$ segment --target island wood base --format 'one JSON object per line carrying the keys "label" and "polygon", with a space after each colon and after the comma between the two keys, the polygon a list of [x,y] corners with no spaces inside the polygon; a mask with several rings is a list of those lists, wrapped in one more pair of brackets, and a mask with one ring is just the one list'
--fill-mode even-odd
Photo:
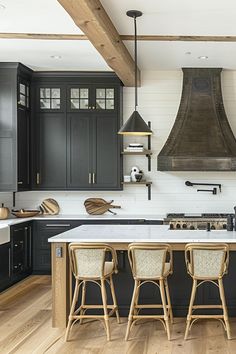
{"label": "island wood base", "polygon": [[[68,247],[68,243],[60,242],[51,243],[52,263],[52,295],[53,299],[52,306],[52,326],[59,328],[66,328],[72,295],[72,277],[70,271],[69,264]],[[120,251],[127,250],[128,244],[126,243],[110,243],[115,249]],[[184,251],[185,245],[184,243],[171,243],[172,249],[175,251]],[[229,246],[231,251],[236,251],[236,243],[230,243]],[[57,250],[61,250],[61,257],[57,254]],[[235,278],[236,276],[236,269],[235,271]]]}

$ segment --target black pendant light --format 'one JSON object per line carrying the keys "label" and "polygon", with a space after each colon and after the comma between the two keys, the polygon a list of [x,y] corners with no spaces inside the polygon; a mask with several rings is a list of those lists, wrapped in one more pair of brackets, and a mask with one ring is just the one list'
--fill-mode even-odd
{"label": "black pendant light", "polygon": [[132,17],[134,20],[134,45],[135,67],[135,107],[134,111],[126,122],[120,129],[118,133],[118,134],[127,135],[150,135],[153,133],[152,132],[149,127],[142,118],[138,111],[137,110],[138,103],[137,96],[137,73],[138,69],[137,64],[137,31],[136,18],[142,16],[142,12],[135,10],[131,10],[126,12],[127,16]]}

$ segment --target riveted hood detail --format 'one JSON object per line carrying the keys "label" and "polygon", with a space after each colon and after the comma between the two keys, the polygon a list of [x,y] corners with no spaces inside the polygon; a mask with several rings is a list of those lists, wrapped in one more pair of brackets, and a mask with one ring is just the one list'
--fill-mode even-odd
{"label": "riveted hood detail", "polygon": [[157,160],[158,166],[157,170],[168,171],[236,171],[236,141],[228,121],[224,108],[221,87],[221,68],[183,68],[183,84],[181,101],[174,125],[164,146],[160,152]]}

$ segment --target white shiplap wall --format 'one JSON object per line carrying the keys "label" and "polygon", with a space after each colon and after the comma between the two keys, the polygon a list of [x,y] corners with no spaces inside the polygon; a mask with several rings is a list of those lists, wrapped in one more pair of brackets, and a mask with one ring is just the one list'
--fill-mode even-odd
{"label": "white shiplap wall", "polygon": [[[147,200],[147,188],[143,186],[125,186],[124,191],[112,192],[26,192],[17,194],[17,207],[33,208],[38,206],[44,198],[51,197],[56,199],[60,203],[62,213],[84,213],[83,201],[89,197],[101,197],[108,200],[114,199],[116,204],[123,206],[118,214],[164,214],[168,212],[232,212],[236,201],[236,172],[157,172],[157,155],[167,138],[175,119],[179,105],[182,87],[182,70],[176,71],[150,71],[142,72],[142,86],[138,91],[139,103],[139,110],[143,118],[151,121],[154,134],[152,138],[152,171],[145,173],[146,178],[153,181],[151,202]],[[228,118],[233,131],[236,136],[236,71],[229,71],[225,70],[222,74],[222,87],[225,107]],[[202,182],[209,182],[222,183],[222,192],[215,195],[204,193],[197,193],[196,189],[186,187],[184,183],[186,180]],[[147,169],[147,161],[145,157],[137,157],[125,156],[124,161],[124,174],[128,174],[132,166],[136,165],[145,172]],[[124,88],[124,121],[132,114],[134,98],[134,88]],[[146,142],[146,138],[139,138],[135,140]],[[135,141],[126,138],[125,145],[129,141]]]}

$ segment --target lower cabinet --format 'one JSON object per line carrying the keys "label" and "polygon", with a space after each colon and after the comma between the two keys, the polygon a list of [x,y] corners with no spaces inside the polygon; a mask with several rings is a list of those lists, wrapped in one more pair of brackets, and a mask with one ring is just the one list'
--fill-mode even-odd
{"label": "lower cabinet", "polygon": [[10,285],[11,281],[11,254],[10,256],[11,250],[11,244],[9,241],[8,243],[0,245],[0,287],[0,291],[6,288]]}
{"label": "lower cabinet", "polygon": [[30,274],[32,270],[32,223],[24,223],[12,226],[11,229],[11,281],[15,282]]}
{"label": "lower cabinet", "polygon": [[49,238],[61,233],[65,232],[71,229],[81,225],[81,221],[77,220],[59,220],[61,221],[53,220],[42,221],[40,220],[35,220],[34,223],[33,251],[33,274],[51,274],[51,249],[50,244],[48,241]]}

